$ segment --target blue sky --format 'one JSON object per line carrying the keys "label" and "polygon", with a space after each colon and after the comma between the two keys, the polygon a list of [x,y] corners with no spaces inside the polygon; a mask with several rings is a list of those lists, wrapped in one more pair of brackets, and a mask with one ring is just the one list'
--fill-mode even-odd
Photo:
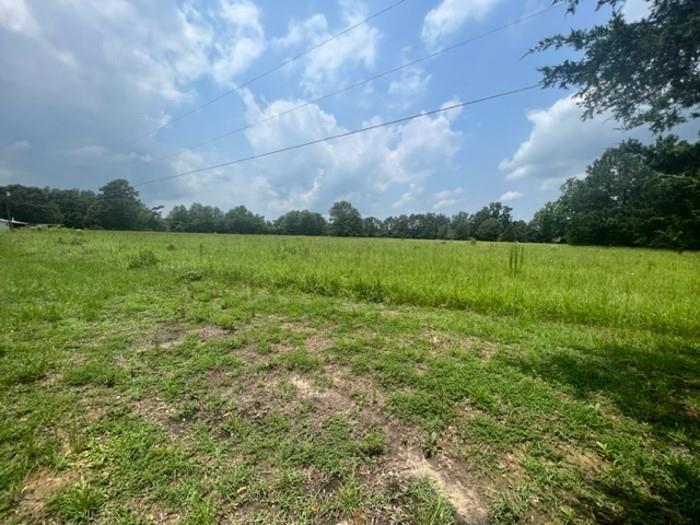
{"label": "blue sky", "polygon": [[[576,27],[586,27],[606,19],[608,11],[596,12],[590,0],[573,17],[559,7],[445,55],[197,149],[192,146],[222,133],[255,122],[448,45],[514,21],[550,6],[549,0],[410,0],[278,71],[151,135],[150,131],[392,3],[392,0],[305,0],[286,3],[278,0],[127,1],[123,0],[0,0],[0,183],[96,189],[113,178],[126,178],[134,184],[314,139],[375,123],[528,85],[540,80],[536,68],[566,56],[552,53],[523,56],[541,38]],[[602,150],[629,136],[651,141],[647,131],[621,132],[605,114],[581,124],[581,113],[570,93],[556,90],[535,90],[348,138],[251,162],[139,187],[143,199],[151,205],[202,202],[227,209],[240,203],[271,218],[290,209],[306,208],[325,213],[335,199],[349,199],[366,215],[384,216],[421,211],[472,211],[498,199],[513,207],[515,216],[526,219],[546,201],[556,198],[562,180],[579,175]],[[645,0],[630,0],[624,8],[630,18],[644,15]]]}

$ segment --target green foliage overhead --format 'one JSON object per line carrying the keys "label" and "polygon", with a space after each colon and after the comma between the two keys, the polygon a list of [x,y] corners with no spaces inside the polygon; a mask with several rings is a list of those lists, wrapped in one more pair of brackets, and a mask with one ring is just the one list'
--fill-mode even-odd
{"label": "green foliage overhead", "polygon": [[[614,11],[607,23],[588,29],[572,29],[568,35],[557,35],[542,40],[533,51],[568,48],[582,56],[577,59],[568,59],[557,65],[541,68],[545,86],[565,88],[576,87],[579,103],[585,108],[585,119],[597,113],[610,112],[627,127],[647,125],[655,132],[661,132],[700,114],[700,11],[697,0],[649,0],[649,16],[639,21],[626,21],[621,12],[622,0],[598,0],[598,9],[609,4]],[[579,0],[568,0],[570,12],[574,12],[579,4]]]}

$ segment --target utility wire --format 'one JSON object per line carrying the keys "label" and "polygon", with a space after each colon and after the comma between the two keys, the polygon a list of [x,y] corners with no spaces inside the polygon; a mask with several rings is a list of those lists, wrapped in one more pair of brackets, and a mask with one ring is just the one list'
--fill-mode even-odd
{"label": "utility wire", "polygon": [[376,129],[388,127],[416,119],[442,113],[459,108],[531,90],[541,86],[542,82],[535,84],[460,103],[456,103],[426,112],[418,113],[390,121],[377,124],[314,140],[263,153],[237,159],[168,176],[145,181],[133,186],[137,187],[173,179],[246,162],[268,157],[277,154],[303,148],[309,146],[343,138]]}
{"label": "utility wire", "polygon": [[342,93],[346,92],[425,61],[432,59],[496,33],[503,31],[533,18],[542,15],[563,4],[556,3],[544,9],[477,35],[470,37],[438,50],[410,61],[401,65],[348,85],[335,91],[322,95],[312,100],[304,102],[286,110],[269,116],[257,121],[202,141],[190,147],[153,159],[153,163],[171,158],[185,151],[196,150],[227,137],[271,121],[327,99]]}
{"label": "utility wire", "polygon": [[224,98],[257,81],[281,69],[331,42],[348,33],[404,3],[407,0],[398,0],[382,9],[372,14],[359,22],[354,24],[339,32],[332,35],[326,39],[289,58],[277,65],[263,72],[224,92],[186,112],[179,115],[172,119],[166,124],[160,126],[149,134],[154,135],[164,128],[182,120],[206,107],[215,103]]}

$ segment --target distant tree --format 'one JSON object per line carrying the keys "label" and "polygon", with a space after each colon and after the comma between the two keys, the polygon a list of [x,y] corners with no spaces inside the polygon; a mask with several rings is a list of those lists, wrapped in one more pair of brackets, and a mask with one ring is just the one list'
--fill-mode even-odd
{"label": "distant tree", "polygon": [[[626,21],[621,11],[624,0],[598,0],[598,7],[607,4],[613,7],[612,15],[606,24],[587,29],[573,30],[567,35],[557,35],[543,40],[533,51],[568,48],[576,52],[578,59],[568,59],[558,65],[541,68],[545,85],[568,89],[571,85],[579,88],[577,101],[585,108],[585,119],[597,113],[611,111],[615,118],[629,127],[647,125],[656,133],[667,130],[689,118],[697,118],[700,113],[700,12],[697,0],[648,0],[649,15],[638,21]],[[569,11],[574,12],[580,0],[569,0]]]}
{"label": "distant tree", "polygon": [[409,217],[404,214],[397,217],[389,216],[383,222],[383,230],[386,236],[396,238],[409,238],[411,234],[410,230]]}
{"label": "distant tree", "polygon": [[0,187],[0,216],[3,217],[7,214],[8,204],[11,216],[8,218],[31,223],[52,224],[61,223],[62,219],[61,211],[57,203],[52,200],[49,191],[35,187],[28,187],[20,185],[10,185],[8,186]]}
{"label": "distant tree", "polygon": [[354,208],[350,202],[344,201],[339,201],[334,203],[329,212],[330,218],[330,233],[335,236],[347,237],[348,236],[362,236],[363,224],[361,216],[358,210]]}
{"label": "distant tree", "polygon": [[188,231],[200,233],[222,233],[225,231],[224,214],[218,207],[203,205],[199,203],[193,203],[188,210]]}
{"label": "distant tree", "polygon": [[88,211],[86,221],[89,225],[96,226],[111,230],[136,230],[144,228],[144,206],[138,197],[138,193],[126,180],[119,179],[111,181],[101,188],[98,195]]}
{"label": "distant tree", "polygon": [[382,235],[382,221],[374,217],[365,217],[363,221],[362,235],[366,237],[378,237]]}
{"label": "distant tree", "polygon": [[495,241],[499,239],[503,231],[502,223],[498,219],[491,217],[480,223],[475,233],[475,237],[480,240],[489,241]]}
{"label": "distant tree", "polygon": [[564,234],[565,220],[563,216],[561,208],[557,203],[547,202],[544,207],[536,212],[529,224],[530,236],[530,240],[534,242],[549,243],[564,239]]}
{"label": "distant tree", "polygon": [[[470,217],[470,229],[476,238],[482,240],[496,240],[505,232],[512,222],[512,215],[511,217],[512,208],[505,206],[499,202],[493,202],[478,211]],[[489,225],[485,229],[480,231],[481,224],[492,219],[498,223],[496,237],[487,239],[482,237],[487,230],[489,238],[494,230],[493,222],[489,222]]]}
{"label": "distant tree", "polygon": [[229,233],[252,234],[260,234],[266,232],[266,225],[264,217],[255,214],[250,211],[244,206],[239,206],[228,211],[225,215],[224,221],[225,223],[225,231]]}
{"label": "distant tree", "polygon": [[606,150],[601,157],[587,168],[585,179],[569,179],[563,186],[560,198],[535,214],[533,228],[544,242],[563,228],[567,242],[574,244],[649,246],[676,248],[700,248],[700,145],[679,141],[674,137],[668,137],[649,147],[634,140],[625,141],[620,146]]}
{"label": "distant tree", "polygon": [[507,242],[511,242],[515,241],[520,242],[526,242],[530,240],[530,230],[527,223],[522,220],[516,220],[518,221],[511,222],[503,231],[500,236],[499,240]]}
{"label": "distant tree", "polygon": [[161,213],[163,206],[161,205],[149,208],[144,206],[142,209],[141,229],[152,231],[165,231],[167,228],[167,222],[162,218]]}
{"label": "distant tree", "polygon": [[452,217],[449,227],[449,238],[460,240],[464,240],[469,239],[472,235],[470,214],[462,211]]}
{"label": "distant tree", "polygon": [[184,232],[189,231],[189,215],[187,207],[183,205],[176,205],[170,211],[166,219],[170,231],[177,232]]}
{"label": "distant tree", "polygon": [[408,218],[407,225],[408,233],[407,237],[419,239],[427,239],[446,238],[448,233],[448,229],[450,221],[445,215],[432,213],[427,213],[423,214],[411,214]]}
{"label": "distant tree", "polygon": [[281,216],[275,221],[274,226],[277,233],[292,235],[298,235],[317,236],[325,234],[327,229],[327,223],[324,217],[318,213],[305,210],[293,210]]}
{"label": "distant tree", "polygon": [[87,219],[89,209],[96,202],[96,196],[94,192],[74,189],[66,190],[48,188],[44,191],[47,191],[51,200],[56,203],[61,213],[61,223],[66,226],[74,228],[84,228],[88,226]]}

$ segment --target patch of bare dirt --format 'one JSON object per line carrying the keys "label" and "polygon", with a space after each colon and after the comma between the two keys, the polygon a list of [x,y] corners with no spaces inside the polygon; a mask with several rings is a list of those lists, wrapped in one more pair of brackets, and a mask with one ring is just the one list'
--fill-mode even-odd
{"label": "patch of bare dirt", "polygon": [[451,350],[468,350],[481,357],[486,360],[490,359],[493,355],[502,345],[490,340],[481,338],[474,336],[468,336],[446,332],[442,332],[433,330],[429,330],[421,336],[430,343],[431,349],[434,353],[440,353]]}
{"label": "patch of bare dirt", "polygon": [[175,407],[168,403],[157,398],[154,399],[146,398],[130,402],[130,409],[137,414],[146,420],[151,421],[161,426],[166,426],[174,420],[177,414]]}
{"label": "patch of bare dirt", "polygon": [[318,352],[325,351],[333,345],[333,340],[329,338],[316,335],[306,338],[304,342],[304,347],[308,350],[312,352]]}
{"label": "patch of bare dirt", "polygon": [[595,476],[603,471],[605,467],[605,463],[603,459],[596,454],[592,452],[578,448],[568,443],[558,445],[558,448],[563,455],[566,462],[577,466],[583,470],[588,475]]}
{"label": "patch of bare dirt", "polygon": [[426,477],[432,480],[443,495],[447,498],[461,522],[465,524],[483,524],[487,523],[488,510],[477,490],[468,485],[469,481],[465,481],[458,469],[445,458],[428,460],[420,453],[414,450],[403,449],[395,459],[397,468],[402,474],[412,477]]}
{"label": "patch of bare dirt", "polygon": [[170,349],[180,344],[185,338],[187,334],[185,329],[180,325],[173,323],[164,323],[158,327],[152,335],[147,343],[153,346],[163,349]]}
{"label": "patch of bare dirt", "polygon": [[[404,493],[412,479],[423,477],[430,478],[454,508],[456,522],[464,524],[486,524],[487,515],[488,487],[483,479],[472,474],[461,459],[458,434],[447,432],[441,435],[430,459],[423,456],[424,432],[392,416],[387,409],[387,392],[377,388],[371,379],[351,375],[347,368],[327,364],[321,373],[303,375],[275,367],[246,376],[234,386],[224,389],[225,394],[234,398],[243,415],[254,420],[260,419],[273,410],[293,414],[302,403],[313,403],[313,420],[320,424],[329,418],[341,414],[346,415],[359,439],[371,432],[380,433],[384,439],[383,453],[362,466],[360,472],[362,483],[373,491],[392,495]],[[283,330],[304,336],[304,346],[310,351],[321,351],[331,346],[333,340],[322,336],[318,330],[298,323],[288,324],[282,323]],[[435,332],[432,344],[439,350],[483,345],[484,341],[477,339],[447,339]],[[401,523],[401,502],[398,508],[377,510],[377,516],[364,516],[365,523]],[[335,490],[323,485],[323,479],[309,480],[309,484],[319,490]],[[467,419],[475,415],[473,409],[465,403],[464,414]],[[276,352],[292,346],[284,341],[275,345]],[[260,361],[260,355],[251,356],[251,363]]]}
{"label": "patch of bare dirt", "polygon": [[319,409],[318,414],[322,416],[336,415],[350,411],[355,407],[355,403],[347,396],[342,394],[336,390],[331,388],[320,388],[307,379],[299,376],[291,376],[290,381],[297,391],[297,396],[302,399],[309,399],[316,401],[316,405]]}
{"label": "patch of bare dirt", "polygon": [[157,525],[169,525],[181,522],[182,517],[176,512],[165,509],[155,504],[138,504],[134,506],[134,510],[147,519],[149,523],[153,523]]}
{"label": "patch of bare dirt", "polygon": [[217,326],[213,325],[208,325],[197,329],[195,332],[200,338],[205,339],[219,339],[224,338],[230,335],[229,331]]}
{"label": "patch of bare dirt", "polygon": [[304,335],[313,334],[317,332],[315,328],[303,323],[297,322],[284,322],[279,326],[284,330],[293,334],[299,334]]}
{"label": "patch of bare dirt", "polygon": [[60,472],[53,472],[46,469],[40,469],[32,472],[28,475],[20,492],[17,513],[21,516],[35,519],[42,515],[49,500],[61,490],[72,483],[78,480],[79,476],[77,472],[73,470],[68,470]]}
{"label": "patch of bare dirt", "polygon": [[191,445],[194,438],[190,435],[191,427],[189,419],[180,417],[177,408],[172,404],[157,398],[145,398],[138,400],[132,400],[128,401],[127,405],[132,412],[163,430],[169,437],[180,446],[187,447]]}
{"label": "patch of bare dirt", "polygon": [[330,378],[331,384],[325,388],[299,376],[293,376],[290,380],[300,397],[314,400],[317,412],[321,417],[352,411],[357,419],[357,428],[362,431],[371,430],[380,432],[385,438],[384,452],[376,462],[367,465],[363,476],[366,482],[379,490],[384,491],[406,479],[426,477],[432,480],[443,495],[448,499],[454,510],[459,524],[483,524],[487,522],[487,507],[484,496],[484,487],[468,474],[464,465],[440,452],[430,459],[425,458],[421,449],[421,434],[414,429],[396,420],[386,413],[385,406],[386,398],[365,378],[349,377],[338,367],[326,367],[326,372]]}
{"label": "patch of bare dirt", "polygon": [[315,327],[310,325],[298,322],[286,322],[281,324],[282,329],[292,334],[303,336],[305,349],[313,352],[326,350],[332,346],[334,342],[331,338],[321,335],[319,330]]}

